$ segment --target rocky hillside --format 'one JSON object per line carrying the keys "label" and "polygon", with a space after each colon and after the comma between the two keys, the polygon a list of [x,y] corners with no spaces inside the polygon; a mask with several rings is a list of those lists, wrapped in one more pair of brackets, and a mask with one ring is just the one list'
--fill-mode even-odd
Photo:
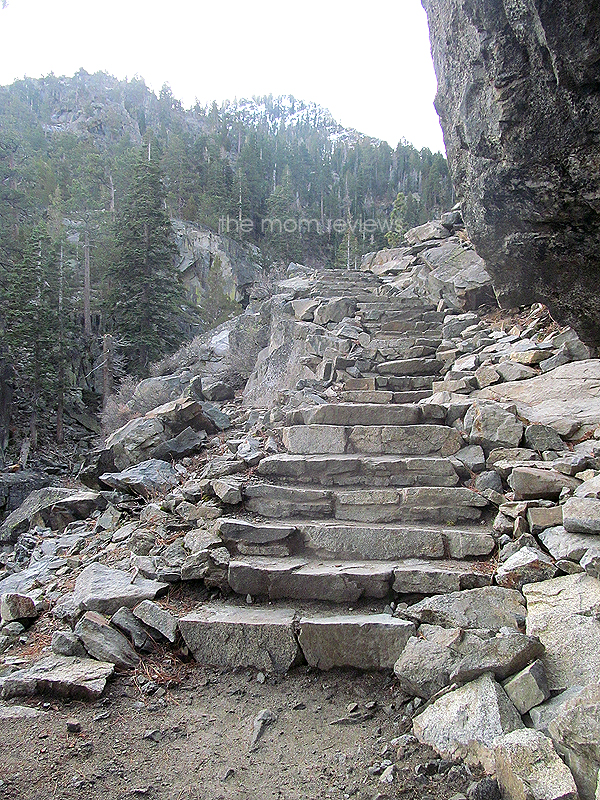
{"label": "rocky hillside", "polygon": [[[600,365],[572,329],[560,327],[541,304],[507,316],[492,300],[489,273],[465,237],[459,213],[409,231],[405,246],[365,256],[361,270],[311,270],[294,264],[266,299],[253,298],[243,314],[201,337],[186,354],[185,368],[140,383],[130,403],[131,420],[112,433],[78,476],[82,484],[38,489],[7,517],[0,528],[3,569],[0,584],[3,714],[43,714],[39,695],[96,702],[113,685],[130,686],[140,697],[157,695],[157,709],[170,707],[165,693],[199,668],[220,685],[230,670],[241,669],[266,688],[265,707],[253,718],[249,752],[281,725],[286,710],[272,708],[277,676],[334,672],[343,687],[358,671],[388,674],[392,702],[351,703],[331,724],[356,727],[380,719],[380,754],[366,762],[357,756],[355,780],[348,771],[341,793],[365,791],[426,792],[440,798],[464,789],[471,797],[529,797],[595,800],[598,780],[598,677],[600,577]],[[414,766],[413,756],[427,746],[437,753]],[[251,376],[235,384],[243,355]],[[167,734],[150,728],[148,738],[160,743]],[[308,690],[298,711],[315,701]]]}
{"label": "rocky hillside", "polygon": [[443,129],[454,186],[463,203],[468,230],[479,253],[485,258],[502,304],[510,307],[538,300],[548,305],[557,319],[573,325],[588,344],[598,345],[600,338],[598,287],[599,208],[598,127],[600,119],[600,14],[595,0],[576,3],[508,2],[500,0],[466,3],[455,0],[423,0],[429,19],[433,55],[438,79],[437,109]]}

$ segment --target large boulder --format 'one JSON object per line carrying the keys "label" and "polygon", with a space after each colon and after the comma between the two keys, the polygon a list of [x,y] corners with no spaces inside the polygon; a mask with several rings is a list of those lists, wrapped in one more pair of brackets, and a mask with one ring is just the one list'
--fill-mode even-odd
{"label": "large boulder", "polygon": [[558,714],[549,724],[548,729],[556,747],[566,760],[574,776],[582,800],[594,800],[598,797],[600,760],[600,687],[597,682],[597,673],[596,681],[586,687],[564,703]]}
{"label": "large boulder", "polygon": [[548,738],[538,731],[527,729],[520,729],[504,735],[494,744],[496,775],[504,800],[579,800],[576,786],[571,773],[559,756]]}
{"label": "large boulder", "polygon": [[497,0],[466,3],[461,0],[424,0],[429,22],[433,58],[438,79],[437,104],[453,181],[462,202],[464,221],[478,252],[485,260],[501,304],[512,307],[542,300],[558,319],[571,323],[589,343],[600,343],[600,303],[597,290],[599,269],[596,255],[600,246],[600,173],[594,132],[600,124],[600,95],[597,91],[600,50],[600,17],[595,0],[544,2],[513,3]]}
{"label": "large boulder", "polygon": [[491,278],[485,267],[484,261],[472,248],[468,248],[455,236],[438,246],[422,251],[420,258],[427,268],[422,270],[417,277],[418,282],[423,282],[430,297],[435,299],[444,298],[451,307],[474,309],[485,303],[496,305],[491,285]]}
{"label": "large boulder", "polygon": [[44,525],[48,525],[55,530],[62,530],[71,522],[77,519],[86,519],[95,509],[104,509],[107,504],[106,498],[96,492],[90,491],[75,491],[71,489],[56,487],[49,487],[34,490],[21,505],[9,515],[0,528],[0,543],[14,543],[20,534],[24,532],[38,520]]}
{"label": "large boulder", "polygon": [[560,690],[597,679],[600,674],[600,623],[597,610],[600,605],[600,581],[582,573],[524,585],[523,590],[527,600],[527,634],[537,636],[545,647],[545,653],[541,658],[545,665],[551,690]]}
{"label": "large boulder", "polygon": [[[205,405],[199,401],[188,397],[181,397],[154,408],[141,417],[131,420],[108,437],[105,449],[110,455],[108,463],[112,462],[117,469],[121,470],[154,457],[157,448],[164,448],[164,444],[174,439],[189,428],[195,432],[203,431],[207,433],[214,433],[217,429],[215,423],[206,412]],[[201,436],[197,443],[199,448],[203,442]],[[104,464],[108,458],[104,456]]]}
{"label": "large boulder", "polygon": [[524,727],[520,716],[502,688],[488,673],[477,679],[440,697],[428,706],[412,720],[414,734],[420,742],[430,745],[442,756],[451,757],[461,752],[461,748],[471,748],[474,741],[490,749],[498,737]]}
{"label": "large boulder", "polygon": [[518,447],[523,434],[523,424],[517,417],[515,412],[504,408],[498,403],[475,401],[466,414],[464,422],[465,428],[469,434],[469,444],[480,445],[487,451],[500,447]]}
{"label": "large boulder", "polygon": [[179,482],[179,474],[173,466],[165,461],[158,459],[150,459],[117,473],[106,473],[101,475],[99,479],[101,483],[116,489],[148,498],[157,493],[165,492],[175,487]]}
{"label": "large boulder", "polygon": [[521,417],[531,423],[537,423],[551,426],[562,435],[574,428],[577,432],[577,438],[597,428],[600,424],[600,359],[589,359],[571,363],[558,367],[550,372],[529,379],[499,384],[476,392],[476,396],[483,398],[494,398],[501,401],[514,402]]}

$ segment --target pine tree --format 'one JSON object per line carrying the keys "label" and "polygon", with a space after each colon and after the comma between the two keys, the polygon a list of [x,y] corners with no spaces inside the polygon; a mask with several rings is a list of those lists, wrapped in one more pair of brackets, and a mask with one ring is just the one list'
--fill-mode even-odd
{"label": "pine tree", "polygon": [[116,253],[115,260],[108,268],[107,307],[113,331],[124,340],[124,349],[130,370],[142,375],[150,362],[177,348],[182,338],[182,312],[187,305],[184,289],[174,266],[176,252],[171,224],[166,211],[166,195],[159,166],[149,143],[140,152],[134,167],[130,189],[117,216],[115,227]]}
{"label": "pine tree", "polygon": [[20,383],[29,386],[29,395],[31,399],[30,416],[31,447],[35,450],[37,443],[37,421],[39,404],[44,398],[53,399],[57,387],[59,362],[62,352],[62,346],[57,333],[60,327],[59,310],[60,281],[55,248],[43,224],[38,224],[26,244],[22,258],[10,271],[3,318],[5,328],[3,336]]}
{"label": "pine tree", "polygon": [[399,192],[394,203],[390,218],[390,230],[384,235],[389,246],[393,248],[401,246],[403,236],[407,229],[405,225],[405,220],[407,204],[404,193]]}

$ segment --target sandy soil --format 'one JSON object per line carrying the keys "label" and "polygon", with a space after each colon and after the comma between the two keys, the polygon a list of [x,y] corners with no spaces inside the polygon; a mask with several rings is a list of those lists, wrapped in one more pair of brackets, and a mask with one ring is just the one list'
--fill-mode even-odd
{"label": "sandy soil", "polygon": [[[12,800],[147,798],[151,800],[301,800],[324,798],[447,800],[468,787],[474,778],[464,766],[440,761],[429,748],[417,744],[399,745],[394,740],[410,730],[409,707],[390,675],[340,671],[321,673],[302,666],[283,676],[268,676],[248,670],[232,673],[180,663],[170,654],[156,655],[134,674],[119,676],[109,684],[104,696],[95,703],[60,702],[34,698],[19,702],[45,711],[45,716],[30,720],[0,721],[0,797]],[[277,719],[266,726],[254,750],[250,749],[254,719],[262,709],[271,709]],[[393,782],[381,782],[381,772],[390,763],[394,764]],[[78,721],[80,732],[67,731],[67,720]]]}

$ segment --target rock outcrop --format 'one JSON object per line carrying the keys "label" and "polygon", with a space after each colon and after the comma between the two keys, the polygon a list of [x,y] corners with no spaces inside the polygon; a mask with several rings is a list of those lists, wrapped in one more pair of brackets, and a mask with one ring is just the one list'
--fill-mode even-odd
{"label": "rock outcrop", "polygon": [[571,323],[587,344],[600,344],[600,309],[597,253],[600,246],[600,164],[598,156],[600,121],[600,13],[596,1],[542,3],[538,0],[483,0],[473,3],[462,0],[422,0],[428,14],[433,56],[438,80],[437,109],[440,116],[454,185],[461,202],[468,232],[493,277],[498,296],[504,306],[517,306],[537,300],[547,304],[557,319]]}

